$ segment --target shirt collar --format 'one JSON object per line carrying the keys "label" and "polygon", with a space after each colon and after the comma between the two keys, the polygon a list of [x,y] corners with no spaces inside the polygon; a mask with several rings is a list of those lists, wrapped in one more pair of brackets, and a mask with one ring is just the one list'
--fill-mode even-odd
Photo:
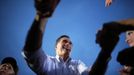
{"label": "shirt collar", "polygon": [[60,58],[57,54],[56,56],[56,60],[57,58],[58,62],[68,63],[71,59],[69,56],[65,62],[64,61],[61,57]]}

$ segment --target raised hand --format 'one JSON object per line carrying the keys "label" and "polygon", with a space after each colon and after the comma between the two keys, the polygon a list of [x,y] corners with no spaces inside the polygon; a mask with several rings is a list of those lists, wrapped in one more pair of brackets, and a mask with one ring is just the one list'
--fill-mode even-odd
{"label": "raised hand", "polygon": [[37,11],[37,13],[42,15],[46,17],[51,17],[55,9],[60,1],[61,0],[34,0],[35,2],[35,7]]}
{"label": "raised hand", "polygon": [[112,1],[113,0],[105,0],[105,6],[107,7],[111,5]]}

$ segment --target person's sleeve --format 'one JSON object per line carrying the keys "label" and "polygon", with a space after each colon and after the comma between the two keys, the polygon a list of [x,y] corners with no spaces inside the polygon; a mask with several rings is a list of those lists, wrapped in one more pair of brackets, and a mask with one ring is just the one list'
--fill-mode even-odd
{"label": "person's sleeve", "polygon": [[134,26],[134,18],[129,18],[131,19],[126,19],[118,21],[114,21],[123,25],[130,25]]}
{"label": "person's sleeve", "polygon": [[36,50],[36,51],[31,53],[27,52],[24,50],[23,50],[22,54],[26,61],[28,65],[35,73],[40,74],[44,72],[43,67],[45,63],[46,61],[47,63],[47,60],[48,56],[44,53],[42,49],[38,49],[40,50]]}
{"label": "person's sleeve", "polygon": [[89,74],[90,75],[105,75],[106,69],[107,71],[108,64],[111,59],[111,50],[110,52],[107,50],[101,50],[96,59],[92,66],[90,71]]}
{"label": "person's sleeve", "polygon": [[88,75],[89,71],[89,69],[83,62],[79,60],[78,63],[78,67],[77,67],[80,74],[81,75]]}

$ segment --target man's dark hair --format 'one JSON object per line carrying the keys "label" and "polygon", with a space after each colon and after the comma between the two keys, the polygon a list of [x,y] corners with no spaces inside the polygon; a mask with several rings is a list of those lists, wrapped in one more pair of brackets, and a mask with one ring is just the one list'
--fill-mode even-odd
{"label": "man's dark hair", "polygon": [[59,39],[66,37],[64,38],[69,38],[69,39],[71,38],[67,35],[63,35],[61,36],[58,38],[57,38],[55,46],[57,45],[57,43],[61,40]]}
{"label": "man's dark hair", "polygon": [[1,63],[2,64],[8,63],[11,64],[15,73],[15,75],[17,75],[18,71],[18,68],[16,60],[12,57],[7,57],[3,59]]}

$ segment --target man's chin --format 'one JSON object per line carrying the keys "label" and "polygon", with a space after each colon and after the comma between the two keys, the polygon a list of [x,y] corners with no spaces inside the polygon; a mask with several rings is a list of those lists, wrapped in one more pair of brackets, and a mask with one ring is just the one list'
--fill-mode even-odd
{"label": "man's chin", "polygon": [[134,44],[129,44],[130,47],[134,47]]}
{"label": "man's chin", "polygon": [[1,71],[0,70],[0,75],[6,75],[5,72]]}
{"label": "man's chin", "polygon": [[11,75],[13,74],[8,74],[4,71],[0,71],[0,75]]}

